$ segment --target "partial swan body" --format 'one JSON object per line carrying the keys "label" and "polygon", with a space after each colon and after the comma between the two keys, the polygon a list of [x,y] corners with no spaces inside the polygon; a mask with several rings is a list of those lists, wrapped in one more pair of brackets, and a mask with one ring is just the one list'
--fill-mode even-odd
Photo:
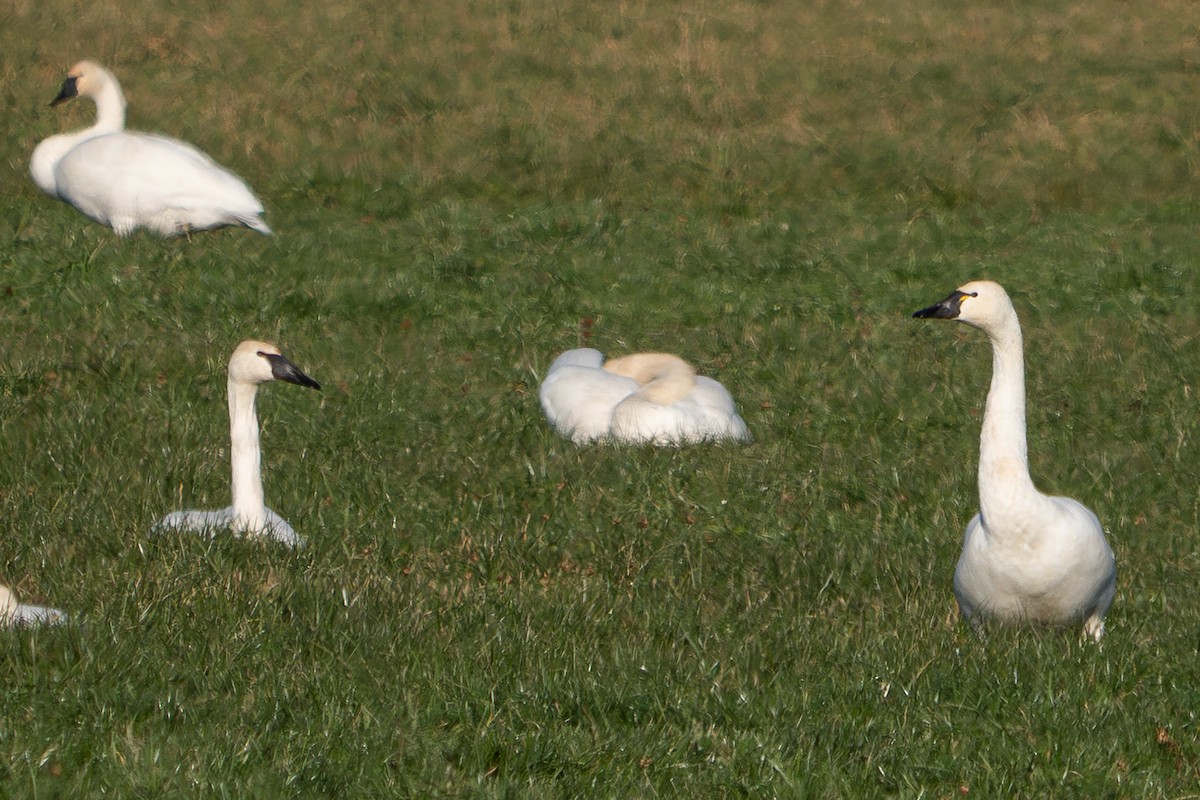
{"label": "partial swan body", "polygon": [[0,627],[28,626],[61,624],[68,621],[67,614],[57,609],[40,606],[19,603],[9,587],[0,585]]}
{"label": "partial swan body", "polygon": [[1053,625],[1083,624],[1085,633],[1098,642],[1104,633],[1103,618],[1114,597],[1116,585],[1115,560],[1096,514],[1074,499],[1044,495],[1035,488],[1028,469],[1022,332],[1016,312],[1003,287],[991,281],[974,281],[955,290],[944,301],[913,313],[916,318],[956,319],[986,332],[993,348],[993,371],[982,427],[978,476],[980,511],[968,524],[954,578],[954,589],[962,617],[976,624],[987,618],[1008,622],[1030,621]]}
{"label": "partial swan body", "polygon": [[203,533],[210,536],[220,530],[232,530],[234,534],[271,539],[292,547],[303,546],[303,540],[283,518],[265,506],[261,472],[261,458],[255,400],[259,385],[272,380],[279,380],[319,390],[320,386],[280,353],[279,348],[264,342],[249,340],[241,343],[233,353],[228,367],[228,400],[230,421],[233,506],[214,511],[196,510],[174,512],[155,524],[153,532],[177,530]]}
{"label": "partial swan body", "polygon": [[264,207],[242,180],[191,145],[160,135],[124,131],[126,102],[116,78],[108,70],[89,60],[73,66],[52,106],[78,96],[93,98],[97,108],[97,121],[92,127],[47,138],[35,148],[30,165],[31,177],[41,190],[70,204],[87,217],[114,230],[121,237],[143,227],[165,238],[224,226],[241,225],[269,235],[271,230],[262,219]]}
{"label": "partial swan body", "polygon": [[603,355],[595,349],[583,348],[563,352],[552,364],[540,389],[541,406],[552,428],[578,444],[607,441],[668,445],[720,440],[747,441],[751,436],[728,391],[718,381],[696,374],[694,368],[677,356],[659,353],[640,353],[604,361]]}

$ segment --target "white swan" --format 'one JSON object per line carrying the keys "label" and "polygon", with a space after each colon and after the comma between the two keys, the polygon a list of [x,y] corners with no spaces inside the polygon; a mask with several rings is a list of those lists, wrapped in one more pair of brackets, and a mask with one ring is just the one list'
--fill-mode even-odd
{"label": "white swan", "polygon": [[64,623],[68,618],[62,611],[52,608],[19,603],[9,587],[0,584],[0,627],[11,626],[36,625],[50,625]]}
{"label": "white swan", "polygon": [[606,361],[596,349],[584,348],[566,351],[554,360],[540,388],[541,406],[552,427],[578,444],[606,440],[665,445],[724,439],[747,440],[751,437],[728,391],[714,379],[696,375],[694,368],[677,356],[659,353],[640,353]]}
{"label": "white swan", "polygon": [[234,533],[273,539],[290,546],[303,546],[303,540],[280,515],[265,506],[260,461],[259,427],[255,411],[255,399],[259,384],[274,380],[280,380],[319,390],[320,386],[280,353],[274,345],[249,339],[241,343],[234,351],[228,366],[228,402],[230,421],[233,506],[214,511],[192,510],[172,513],[155,524],[153,531],[186,530],[211,535],[221,529],[231,529]]}
{"label": "white swan", "polygon": [[92,220],[110,227],[121,237],[142,226],[164,237],[232,225],[243,225],[265,234],[272,233],[261,217],[264,212],[262,204],[241,179],[189,144],[156,134],[124,132],[126,102],[115,76],[97,63],[84,60],[72,67],[52,106],[78,96],[91,97],[97,106],[97,121],[92,127],[44,139],[34,150],[30,164],[31,176],[41,191],[64,200]]}
{"label": "white swan", "polygon": [[1029,474],[1026,439],[1024,370],[1022,336],[1017,314],[1002,286],[990,281],[975,281],[962,286],[936,305],[914,312],[916,318],[956,319],[986,332],[993,347],[993,373],[982,426],[978,477],[980,512],[968,524],[954,578],[954,589],[962,616],[976,624],[988,617],[1004,621],[1028,620],[1055,625],[1083,622],[1084,631],[1098,642],[1104,631],[1103,618],[1114,596],[1116,583],[1115,560],[1095,513],[1074,499],[1044,495],[1036,489]]}

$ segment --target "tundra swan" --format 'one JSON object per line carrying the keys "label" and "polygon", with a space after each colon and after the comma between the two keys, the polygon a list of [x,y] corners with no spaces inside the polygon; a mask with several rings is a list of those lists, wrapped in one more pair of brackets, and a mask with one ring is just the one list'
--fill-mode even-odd
{"label": "tundra swan", "polygon": [[596,349],[582,348],[564,352],[556,358],[540,388],[541,406],[552,427],[578,444],[606,440],[663,445],[723,439],[749,440],[749,430],[738,414],[732,397],[718,381],[696,374],[692,366],[677,356],[659,353],[641,353],[608,360]]}
{"label": "tundra swan", "polygon": [[954,589],[962,617],[978,625],[983,618],[1065,625],[1082,621],[1085,633],[1098,642],[1104,633],[1104,616],[1114,596],[1116,581],[1115,560],[1096,515],[1075,499],[1044,495],[1035,488],[1028,469],[1025,411],[1026,407],[1022,335],[1017,313],[1002,286],[989,280],[966,283],[937,304],[913,313],[916,318],[957,319],[985,332],[993,349],[993,372],[982,425],[978,478],[980,512],[968,524],[954,578]]}
{"label": "tundra swan", "polygon": [[182,530],[211,534],[219,529],[230,529],[237,534],[274,539],[289,546],[303,546],[303,540],[279,515],[265,506],[260,461],[259,427],[255,411],[255,400],[259,385],[272,380],[280,380],[319,390],[321,386],[280,353],[278,348],[265,342],[246,340],[236,348],[229,362],[227,387],[230,422],[233,506],[219,510],[193,510],[174,512],[155,524],[153,531]]}
{"label": "tundra swan", "polygon": [[264,212],[262,204],[241,179],[189,144],[162,135],[124,131],[126,102],[115,76],[97,63],[84,60],[72,67],[52,106],[77,96],[90,97],[97,106],[96,124],[81,130],[49,137],[36,146],[30,162],[30,175],[41,190],[70,204],[86,216],[124,236],[142,226],[164,237],[231,225],[243,225],[265,234],[272,233],[261,217]]}
{"label": "tundra swan", "polygon": [[67,621],[67,617],[62,611],[52,608],[19,603],[14,594],[7,586],[0,585],[0,627],[9,626],[53,624],[59,624]]}

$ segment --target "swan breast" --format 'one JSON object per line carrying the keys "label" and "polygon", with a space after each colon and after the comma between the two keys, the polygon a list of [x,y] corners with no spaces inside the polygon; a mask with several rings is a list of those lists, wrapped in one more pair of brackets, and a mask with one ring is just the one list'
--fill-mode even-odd
{"label": "swan breast", "polygon": [[979,515],[972,519],[965,532],[962,552],[954,576],[954,590],[967,619],[979,613],[1015,621],[1028,619],[1052,624],[1067,624],[1079,621],[1099,607],[1105,607],[1115,588],[1116,573],[1115,560],[1096,515],[1072,497],[1045,497],[1048,511],[1019,520],[1007,519],[1003,531],[990,530],[986,519]]}
{"label": "swan breast", "polygon": [[79,136],[66,134],[48,137],[36,146],[30,159],[30,176],[41,191],[52,197],[59,197],[56,170],[62,158],[81,140]]}

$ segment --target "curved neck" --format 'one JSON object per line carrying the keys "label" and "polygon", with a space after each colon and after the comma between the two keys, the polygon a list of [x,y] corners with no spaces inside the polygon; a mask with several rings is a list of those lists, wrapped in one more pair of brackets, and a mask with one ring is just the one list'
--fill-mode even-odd
{"label": "curved neck", "polygon": [[121,132],[125,127],[126,101],[118,84],[113,78],[105,81],[97,94],[93,97],[97,110],[97,118],[95,123],[89,130],[95,133]]}
{"label": "curved neck", "polygon": [[102,82],[101,88],[93,97],[97,111],[96,121],[92,126],[72,132],[51,136],[39,143],[32,155],[30,165],[31,176],[38,187],[44,192],[55,197],[58,193],[55,169],[59,161],[73,148],[84,141],[105,134],[124,131],[126,103],[117,81],[111,78]]}
{"label": "curved neck", "polygon": [[1022,338],[1018,320],[1014,312],[997,331],[988,331],[993,349],[993,372],[981,432],[979,471],[979,490],[981,510],[986,525],[988,520],[999,521],[1011,509],[1026,506],[1040,496],[1033,484],[1028,466],[1025,410],[1026,406]]}
{"label": "curved neck", "polygon": [[266,520],[260,461],[259,429],[255,411],[255,397],[258,388],[254,385],[228,381],[228,398],[230,422],[233,513],[232,527],[236,531],[256,531],[264,528]]}
{"label": "curved neck", "polygon": [[641,353],[609,360],[604,366],[604,370],[636,380],[641,386],[637,394],[650,402],[665,405],[673,404],[694,390],[697,384],[694,367],[675,355],[658,353]]}

